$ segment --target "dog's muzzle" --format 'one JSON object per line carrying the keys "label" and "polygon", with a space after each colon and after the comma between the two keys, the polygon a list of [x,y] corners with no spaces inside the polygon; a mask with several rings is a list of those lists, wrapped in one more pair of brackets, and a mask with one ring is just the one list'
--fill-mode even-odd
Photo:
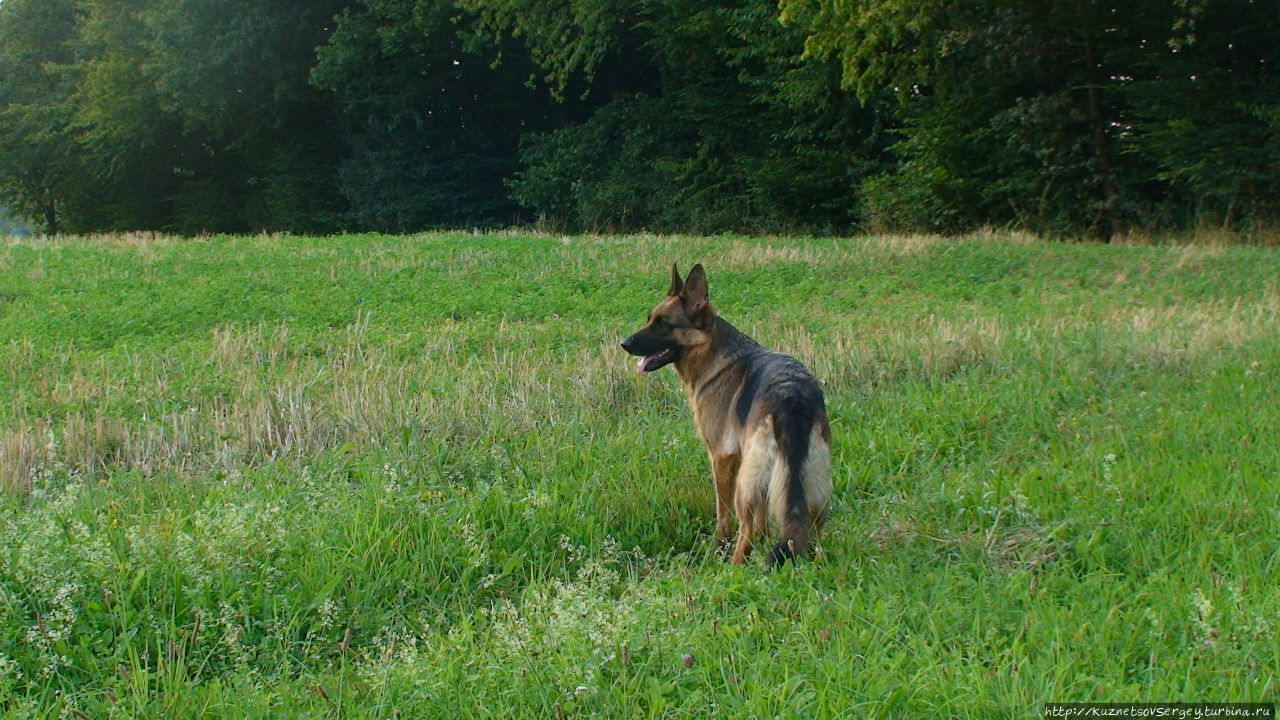
{"label": "dog's muzzle", "polygon": [[627,353],[641,358],[637,365],[637,373],[652,372],[678,360],[679,350],[659,342],[654,342],[653,338],[641,337],[636,334],[622,341],[621,346]]}

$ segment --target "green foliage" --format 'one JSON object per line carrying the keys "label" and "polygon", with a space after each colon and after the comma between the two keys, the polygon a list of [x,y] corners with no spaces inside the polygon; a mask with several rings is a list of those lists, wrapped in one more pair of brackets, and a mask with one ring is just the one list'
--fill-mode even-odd
{"label": "green foliage", "polygon": [[679,160],[671,155],[689,149],[690,142],[676,131],[676,126],[662,122],[668,115],[669,103],[642,96],[616,100],[583,123],[543,136],[529,138],[522,155],[528,167],[512,185],[514,198],[523,205],[535,209],[552,222],[601,230],[625,227],[661,226],[670,220],[672,225],[689,218],[670,217],[684,208],[670,201],[670,189],[680,187],[677,176]]}
{"label": "green foliage", "polygon": [[197,215],[179,213],[178,230],[258,229],[331,231],[342,225],[345,203],[336,186],[336,164],[342,152],[331,98],[309,85],[309,75],[316,60],[316,48],[331,32],[334,14],[347,4],[341,0],[301,3],[276,1],[231,5],[193,0],[172,2],[152,3],[145,16],[150,79],[167,114],[180,120],[205,155],[189,169],[189,184],[201,186],[186,194],[186,206],[198,210]]}
{"label": "green foliage", "polygon": [[[1025,717],[1058,700],[1162,701],[1211,697],[1267,702],[1280,690],[1275,529],[1280,456],[1272,431],[1280,421],[1280,252],[1273,248],[1070,244],[920,236],[788,239],[680,236],[571,237],[504,233],[391,236],[33,239],[0,246],[0,384],[9,389],[0,415],[0,711],[15,717],[590,717]],[[718,308],[764,344],[799,355],[824,382],[832,424],[837,505],[821,540],[823,556],[774,573],[731,566],[713,553],[714,495],[709,470],[674,373],[639,376],[616,344],[663,294],[671,259],[706,261]]]}
{"label": "green foliage", "polygon": [[647,7],[643,1],[591,0],[458,0],[456,6],[474,14],[478,21],[473,36],[500,45],[509,37],[517,38],[524,44],[533,60],[543,72],[544,80],[559,99],[565,90],[574,79],[594,80],[597,71],[611,54],[624,50],[627,35],[638,18],[646,14]]}
{"label": "green foliage", "polygon": [[991,0],[957,5],[936,0],[626,0],[345,0],[212,3],[199,0],[5,0],[0,27],[0,199],[52,230],[167,229],[183,232],[273,230],[331,232],[348,227],[408,232],[429,227],[514,225],[536,219],[557,228],[804,232],[872,227],[952,231],[1006,225],[1051,235],[1109,237],[1152,229],[1209,226],[1253,233],[1267,229],[1278,217],[1280,14],[1274,4],[1252,0],[1145,0],[1122,7],[1102,0]]}
{"label": "green foliage", "polygon": [[903,165],[891,174],[882,174],[867,179],[860,187],[861,208],[863,221],[867,227],[884,232],[948,232],[956,230],[958,225],[948,208],[940,199],[946,184],[945,171],[938,168],[920,168],[915,162]]}
{"label": "green foliage", "polygon": [[[854,2],[835,0],[780,0],[780,20],[785,24],[802,26],[807,32],[804,49],[806,55],[819,58],[834,58],[840,62],[843,83],[856,89],[861,99],[868,102],[888,88],[900,95],[909,95],[917,85],[930,82],[936,69],[943,65],[949,52],[943,48],[949,7],[938,0],[858,0]],[[975,8],[967,6],[954,9],[959,16],[972,14]],[[963,35],[948,39],[964,41]],[[908,48],[921,48],[911,53]]]}
{"label": "green foliage", "polygon": [[1145,54],[1138,62],[1143,75],[1130,84],[1126,94],[1133,99],[1134,136],[1129,152],[1158,169],[1155,175],[1194,207],[1194,216],[1201,221],[1235,228],[1272,223],[1280,212],[1280,193],[1275,182],[1280,173],[1280,79],[1275,70],[1280,57],[1275,38],[1280,35],[1280,11],[1250,2],[1215,1],[1178,3],[1167,42],[1169,52]]}
{"label": "green foliage", "polygon": [[0,207],[0,236],[6,237],[12,235],[27,235],[31,233],[31,228],[28,221],[21,217],[16,217],[8,208]]}
{"label": "green foliage", "polygon": [[638,9],[627,60],[634,65],[648,63],[658,83],[643,93],[615,92],[611,101],[595,110],[588,120],[527,141],[522,158],[526,167],[512,187],[515,198],[554,224],[597,229],[646,227],[659,230],[847,228],[854,222],[856,185],[880,163],[875,143],[881,118],[838,88],[830,67],[798,61],[801,35],[778,24],[771,4],[653,2]]}
{"label": "green foliage", "polygon": [[550,97],[523,85],[531,67],[515,59],[493,66],[506,43],[494,48],[466,48],[467,19],[452,2],[440,0],[370,0],[350,8],[339,18],[332,38],[320,50],[312,81],[332,93],[341,105],[346,149],[338,164],[341,191],[350,203],[352,220],[361,227],[404,231],[436,226],[509,223],[519,215],[503,183],[516,171],[520,135],[546,126],[552,109]]}
{"label": "green foliage", "polygon": [[1048,233],[1088,232],[1107,238],[1133,226],[1197,223],[1218,216],[1229,226],[1246,217],[1259,222],[1274,212],[1274,130],[1256,118],[1276,107],[1280,85],[1275,74],[1280,16],[1273,5],[1229,0],[1178,3],[1148,2],[1120,6],[1095,0],[1074,3],[990,1],[958,7],[928,0],[783,0],[782,19],[807,29],[806,54],[839,60],[844,82],[867,101],[891,93],[898,98],[904,129],[894,153],[912,170],[871,185],[873,193],[923,177],[942,182],[901,188],[900,198],[927,191],[963,225],[1010,223]]}
{"label": "green foliage", "polygon": [[59,224],[83,230],[169,228],[190,232],[223,229],[334,229],[343,209],[333,180],[338,149],[331,108],[306,81],[333,4],[258,3],[251,5],[157,2],[153,0],[44,2],[17,0],[0,11],[0,62],[5,68],[0,110],[6,118],[0,136],[1,165],[11,174],[0,180],[15,207],[43,219],[49,231]]}
{"label": "green foliage", "polygon": [[66,204],[78,194],[82,166],[65,152],[74,134],[68,100],[72,86],[67,69],[76,56],[72,41],[82,16],[73,0],[11,0],[0,5],[0,199],[21,213],[38,219],[46,232],[55,233],[61,228]]}
{"label": "green foliage", "polygon": [[[80,77],[71,100],[78,130],[74,151],[83,154],[92,173],[94,193],[77,212],[76,226],[89,230],[159,229],[173,222],[176,197],[184,191],[184,179],[204,180],[193,169],[204,159],[195,139],[185,132],[181,120],[165,113],[149,69],[150,52],[139,38],[147,36],[144,18],[153,0],[86,0],[80,3],[86,13],[80,44],[82,55],[74,69]],[[240,223],[234,229],[249,229]]]}

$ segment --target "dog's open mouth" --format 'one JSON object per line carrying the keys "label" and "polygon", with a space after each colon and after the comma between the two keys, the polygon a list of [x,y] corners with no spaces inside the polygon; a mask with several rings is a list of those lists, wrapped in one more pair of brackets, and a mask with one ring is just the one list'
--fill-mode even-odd
{"label": "dog's open mouth", "polygon": [[654,371],[674,361],[676,353],[671,349],[665,349],[656,353],[642,357],[638,363],[637,368],[637,372],[641,373]]}

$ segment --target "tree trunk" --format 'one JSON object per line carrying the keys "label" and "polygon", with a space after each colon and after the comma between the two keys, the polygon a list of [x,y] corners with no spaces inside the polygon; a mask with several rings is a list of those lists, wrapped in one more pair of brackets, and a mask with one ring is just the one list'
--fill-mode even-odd
{"label": "tree trunk", "polygon": [[1123,224],[1118,215],[1119,191],[1114,179],[1108,135],[1109,122],[1103,107],[1101,93],[1102,80],[1092,40],[1086,35],[1083,40],[1085,57],[1088,100],[1087,105],[1094,149],[1097,158],[1103,195],[1103,209],[1096,224],[1101,239],[1107,242],[1123,231]]}
{"label": "tree trunk", "polygon": [[51,202],[44,204],[43,212],[46,228],[46,233],[50,235],[56,235],[59,230],[59,224],[55,204]]}

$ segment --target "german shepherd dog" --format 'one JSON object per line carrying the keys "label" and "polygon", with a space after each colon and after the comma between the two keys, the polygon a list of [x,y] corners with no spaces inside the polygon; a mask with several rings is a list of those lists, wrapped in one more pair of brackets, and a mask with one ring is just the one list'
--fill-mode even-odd
{"label": "german shepherd dog", "polygon": [[731,560],[740,565],[750,553],[756,536],[766,532],[770,513],[781,538],[767,558],[771,568],[804,553],[811,537],[825,520],[833,487],[830,477],[830,428],[819,383],[801,362],[784,354],[768,351],[720,317],[709,301],[707,279],[703,266],[697,263],[684,281],[673,263],[669,293],[650,314],[646,325],[620,343],[625,351],[640,358],[638,372],[652,372],[673,363],[685,387],[696,426],[708,449],[717,493],[716,532],[720,548],[727,549],[732,535],[731,511],[738,519],[738,538]]}

